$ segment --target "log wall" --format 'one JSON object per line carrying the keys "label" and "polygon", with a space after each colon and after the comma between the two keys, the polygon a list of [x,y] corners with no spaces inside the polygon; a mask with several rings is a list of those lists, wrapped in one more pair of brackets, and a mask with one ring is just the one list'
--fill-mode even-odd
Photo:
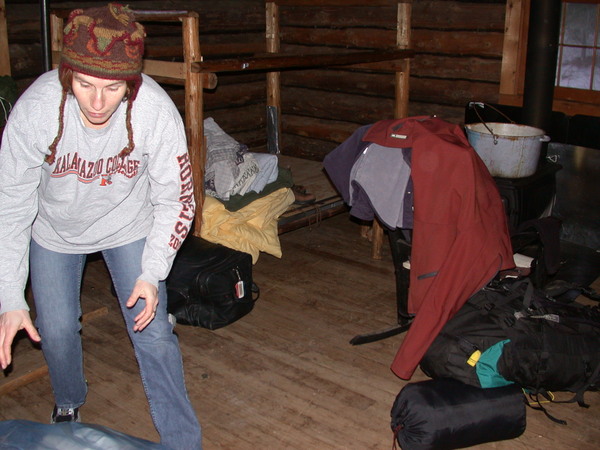
{"label": "log wall", "polygon": [[[418,0],[412,4],[412,46],[417,52],[411,64],[409,115],[435,114],[455,123],[463,122],[465,104],[473,100],[497,103],[503,40],[505,1],[438,1]],[[383,70],[345,69],[286,71],[282,73],[283,153],[319,161],[360,125],[393,117],[393,74]],[[280,7],[282,50],[292,52],[307,50],[328,52],[340,48],[364,49],[393,46],[395,42],[396,13],[394,7],[372,6],[365,0],[365,7],[304,9]],[[133,8],[188,9],[200,12],[202,53],[207,56],[228,54],[232,46],[238,51],[250,53],[264,49],[264,0],[132,1],[126,2]],[[212,117],[229,133],[252,148],[263,149],[266,141],[265,124],[265,75],[261,73],[219,74],[217,88],[205,93],[205,114]],[[40,7],[37,1],[5,0],[12,74],[22,90],[42,71],[40,19]],[[165,45],[180,46],[177,27],[155,26],[148,25],[148,53],[160,56]],[[66,2],[52,1],[51,8],[86,7],[100,2]],[[166,86],[182,112],[184,97],[181,87]]]}

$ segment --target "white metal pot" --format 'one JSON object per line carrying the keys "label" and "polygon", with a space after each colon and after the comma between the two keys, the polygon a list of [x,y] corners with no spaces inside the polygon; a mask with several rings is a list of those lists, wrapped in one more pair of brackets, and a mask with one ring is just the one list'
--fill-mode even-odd
{"label": "white metal pot", "polygon": [[534,174],[538,165],[542,143],[550,141],[550,137],[541,129],[529,126],[510,123],[481,123],[467,124],[465,128],[469,142],[486,165],[491,175],[495,177],[508,178],[520,178],[529,176]]}

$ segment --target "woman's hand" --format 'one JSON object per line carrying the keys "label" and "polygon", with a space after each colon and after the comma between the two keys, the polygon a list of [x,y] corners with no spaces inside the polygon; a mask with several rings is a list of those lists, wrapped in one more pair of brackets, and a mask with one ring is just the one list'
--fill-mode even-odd
{"label": "woman's hand", "polygon": [[126,303],[127,308],[132,308],[137,302],[141,298],[145,300],[145,308],[134,318],[135,324],[133,328],[134,331],[142,331],[154,318],[156,314],[156,309],[158,305],[158,288],[149,282],[138,280],[133,289],[132,293]]}
{"label": "woman's hand", "polygon": [[0,365],[4,371],[9,366],[12,360],[11,353],[11,349],[14,338],[17,332],[22,329],[26,330],[31,340],[35,342],[40,342],[41,338],[37,330],[34,326],[27,310],[15,310],[6,312],[0,315]]}

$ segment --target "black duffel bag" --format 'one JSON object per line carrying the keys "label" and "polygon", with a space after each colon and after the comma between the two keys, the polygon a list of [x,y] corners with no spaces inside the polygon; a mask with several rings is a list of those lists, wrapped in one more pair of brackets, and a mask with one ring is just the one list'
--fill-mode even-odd
{"label": "black duffel bag", "polygon": [[236,321],[250,312],[258,298],[259,291],[252,277],[252,258],[250,254],[232,249],[219,244],[209,242],[191,234],[184,242],[176,257],[170,274],[166,281],[168,300],[167,311],[175,316],[177,323],[202,327],[213,330],[223,327]]}
{"label": "black duffel bag", "polygon": [[483,443],[516,438],[524,432],[526,425],[525,397],[521,389],[515,385],[484,389],[469,385],[453,379],[440,378],[405,385],[395,399],[391,412],[391,426],[395,439],[403,450],[444,449],[454,449],[472,446]]}

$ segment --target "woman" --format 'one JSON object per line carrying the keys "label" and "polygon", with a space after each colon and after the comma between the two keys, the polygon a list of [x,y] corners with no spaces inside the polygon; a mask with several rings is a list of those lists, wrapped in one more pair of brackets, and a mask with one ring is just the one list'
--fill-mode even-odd
{"label": "woman", "polygon": [[[0,279],[0,364],[4,370],[11,362],[11,345],[17,330],[24,329],[33,341],[40,341],[48,366],[56,403],[52,416],[52,422],[79,421],[79,408],[84,404],[87,388],[84,375],[80,331],[80,287],[86,255],[101,251],[111,276],[139,365],[153,420],[164,445],[176,449],[201,448],[201,431],[185,387],[180,349],[168,319],[165,282],[175,255],[190,228],[194,213],[193,185],[183,124],[179,113],[165,91],[149,77],[141,74],[144,30],[127,7],[111,3],[107,6],[72,11],[65,28],[64,43],[59,69],[42,74],[18,100],[7,123],[0,152]],[[36,310],[36,330],[30,318],[23,292],[29,271]]]}

